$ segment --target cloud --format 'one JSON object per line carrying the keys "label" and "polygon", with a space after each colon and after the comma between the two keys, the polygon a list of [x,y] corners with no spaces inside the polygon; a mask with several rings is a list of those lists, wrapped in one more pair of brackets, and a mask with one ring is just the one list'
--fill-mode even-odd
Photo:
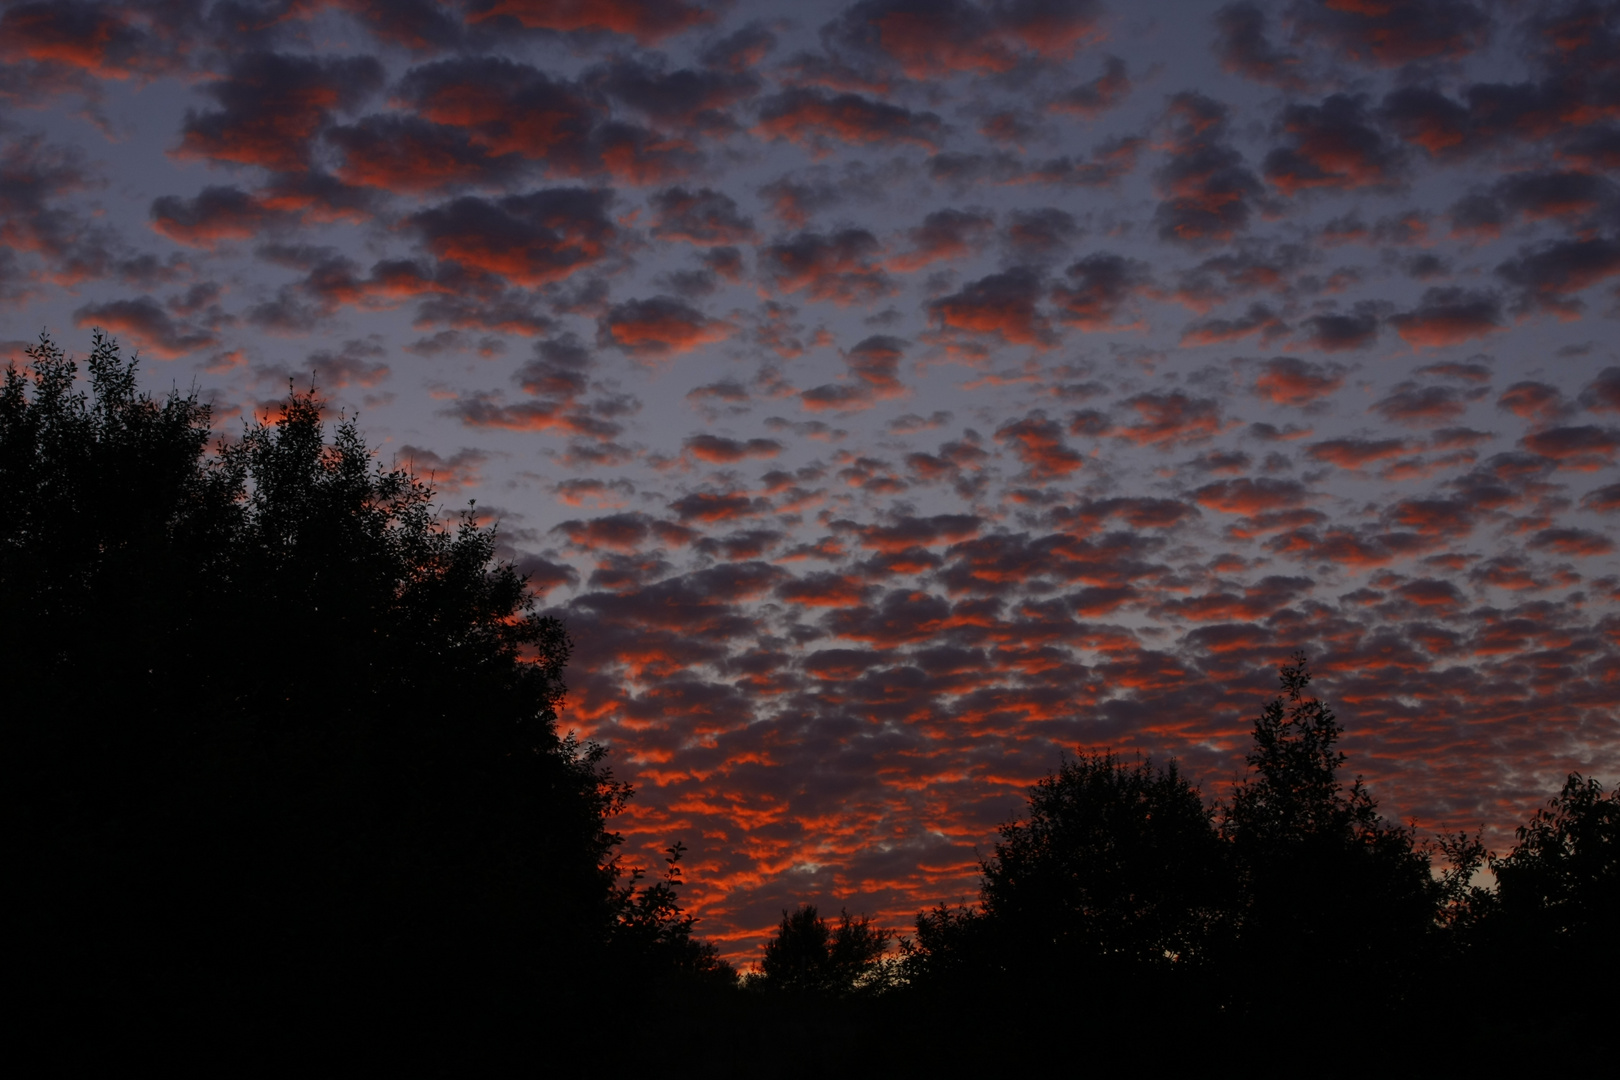
{"label": "cloud", "polygon": [[1059,259],[1081,235],[1083,231],[1074,217],[1066,211],[1053,207],[1015,210],[1008,215],[1001,234],[1002,241],[1014,256],[1027,263]]}
{"label": "cloud", "polygon": [[1421,386],[1412,382],[1403,382],[1396,385],[1389,394],[1372,405],[1369,410],[1380,413],[1388,420],[1410,426],[1429,426],[1454,422],[1467,411],[1467,401],[1464,395],[1451,387]]}
{"label": "cloud", "polygon": [[740,213],[737,202],[728,195],[705,187],[690,191],[681,187],[672,187],[657,193],[649,200],[656,217],[650,230],[654,236],[708,246],[732,245],[753,242],[756,236],[752,221]]}
{"label": "cloud", "polygon": [[1215,13],[1214,20],[1217,30],[1216,53],[1224,70],[1240,74],[1249,79],[1290,91],[1303,91],[1307,84],[1302,74],[1302,63],[1299,56],[1280,49],[1271,43],[1266,31],[1266,14],[1255,3],[1243,2],[1225,5]]}
{"label": "cloud", "polygon": [[1064,273],[1072,284],[1056,286],[1052,293],[1059,318],[1090,332],[1115,328],[1122,311],[1131,298],[1146,291],[1151,281],[1147,263],[1104,252],[1087,256],[1068,267]]}
{"label": "cloud", "polygon": [[1074,115],[1087,119],[1093,119],[1119,104],[1129,93],[1132,87],[1125,62],[1117,57],[1107,57],[1104,73],[1059,95],[1048,107],[1049,111]]}
{"label": "cloud", "polygon": [[[478,486],[482,481],[480,469],[490,458],[485,451],[465,447],[446,457],[430,449],[403,443],[399,448],[395,460],[412,473],[426,481],[434,490],[451,493]],[[561,568],[548,575],[542,567],[535,566],[535,586],[545,585],[547,579],[555,576]],[[577,575],[570,572],[560,580],[577,580]]]}
{"label": "cloud", "polygon": [[1083,464],[1083,455],[1069,448],[1063,438],[1063,428],[1058,422],[1047,419],[1043,412],[1035,411],[1022,419],[1005,424],[994,433],[997,441],[1009,446],[1024,465],[1028,479],[1037,482],[1061,479],[1080,469]]}
{"label": "cloud", "polygon": [[684,451],[697,460],[713,464],[731,464],[749,459],[774,458],[784,450],[783,444],[776,440],[758,438],[746,440],[738,440],[707,434],[700,434],[686,438],[683,443]]}
{"label": "cloud", "polygon": [[995,221],[991,215],[982,211],[965,211],[948,208],[929,213],[920,225],[906,232],[910,250],[889,259],[888,265],[899,272],[911,272],[941,260],[961,258],[976,254]]}
{"label": "cloud", "polygon": [[670,37],[713,22],[715,15],[703,6],[679,0],[472,0],[466,20],[471,25],[491,24],[490,29],[497,30],[510,22],[525,29],[561,32],[611,33],[631,37],[644,46],[657,44]]}
{"label": "cloud", "polygon": [[846,305],[867,304],[893,293],[895,286],[875,261],[881,246],[873,234],[863,229],[846,229],[830,234],[803,232],[760,248],[758,256],[759,264],[781,292],[805,291],[810,298]]}
{"label": "cloud", "polygon": [[1399,456],[1408,452],[1409,446],[1405,440],[1396,438],[1378,439],[1368,439],[1351,437],[1326,440],[1310,444],[1305,451],[1311,460],[1351,470],[1358,470],[1368,465]]}
{"label": "cloud", "polygon": [[1607,536],[1580,528],[1565,527],[1539,530],[1525,544],[1531,550],[1548,551],[1567,556],[1588,557],[1607,554],[1615,550],[1615,543]]}
{"label": "cloud", "polygon": [[857,529],[862,546],[887,553],[901,553],[913,547],[960,541],[979,532],[984,522],[973,514],[951,514],[922,517],[899,513],[890,524],[869,526]]}
{"label": "cloud", "polygon": [[825,384],[803,392],[800,398],[805,407],[814,410],[856,411],[867,408],[879,401],[900,396],[907,392],[898,377],[899,362],[907,345],[905,341],[886,335],[874,335],[864,339],[844,354],[849,377],[843,382]]}
{"label": "cloud", "polygon": [[484,155],[484,160],[509,170],[517,157],[532,163],[533,167],[557,176],[578,177],[606,174],[628,184],[660,183],[693,170],[702,158],[684,139],[659,136],[645,128],[614,118],[593,92],[575,82],[553,78],[532,65],[497,57],[473,57],[433,62],[410,69],[394,91],[396,99],[413,110],[417,117],[443,130],[442,140],[461,140]]}
{"label": "cloud", "polygon": [[1200,93],[1184,91],[1172,97],[1167,115],[1168,137],[1165,163],[1157,177],[1164,197],[1155,214],[1161,239],[1191,244],[1230,240],[1247,225],[1252,210],[1251,202],[1262,193],[1257,176],[1243,164],[1242,154],[1226,142],[1229,108]]}
{"label": "cloud", "polygon": [[621,58],[603,68],[587,72],[583,80],[666,128],[694,127],[724,134],[737,126],[726,110],[753,97],[761,87],[761,80],[751,72],[742,70],[683,68],[672,71],[664,70],[663,65],[648,58],[634,59]]}
{"label": "cloud", "polygon": [[1391,316],[1389,320],[1401,338],[1414,347],[1445,347],[1483,338],[1502,329],[1500,300],[1492,293],[1452,286],[1426,289],[1419,306],[1410,311]]}
{"label": "cloud", "polygon": [[755,67],[779,44],[776,35],[761,22],[755,21],[745,24],[730,34],[705,46],[698,56],[704,67],[731,72],[745,72]]}
{"label": "cloud", "polygon": [[1595,412],[1620,412],[1620,366],[1610,366],[1601,371],[1581,392],[1578,400],[1582,407]]}
{"label": "cloud", "polygon": [[1522,380],[1507,387],[1498,398],[1497,407],[1522,418],[1537,419],[1549,421],[1560,415],[1565,409],[1562,393],[1555,387],[1533,380]]}
{"label": "cloud", "polygon": [[944,124],[934,112],[919,112],[852,93],[830,94],[817,90],[794,87],[761,100],[755,132],[766,139],[791,141],[818,155],[830,152],[830,141],[861,145],[914,144],[934,149],[944,137]]}
{"label": "cloud", "polygon": [[1282,509],[1289,509],[1302,505],[1308,494],[1304,486],[1296,481],[1265,478],[1244,478],[1217,481],[1194,490],[1191,495],[1199,505],[1230,514],[1251,515]]}
{"label": "cloud", "polygon": [[1224,344],[1258,333],[1263,341],[1268,343],[1287,334],[1289,328],[1271,308],[1263,304],[1256,303],[1251,305],[1246,313],[1235,319],[1216,318],[1197,321],[1187,326],[1181,335],[1181,344],[1185,346]]}
{"label": "cloud", "polygon": [[360,22],[379,40],[419,53],[438,52],[462,44],[466,36],[459,11],[447,11],[434,0],[317,0],[303,8],[312,14],[323,6],[341,9]]}
{"label": "cloud", "polygon": [[670,502],[669,507],[683,523],[697,521],[706,524],[742,520],[759,516],[769,511],[771,504],[766,500],[735,492],[714,493],[706,492],[694,492]]}
{"label": "cloud", "polygon": [[967,283],[958,291],[930,303],[929,310],[941,328],[979,335],[991,335],[1012,344],[1042,345],[1050,341],[1049,323],[1036,307],[1042,290],[1039,272],[1027,267],[1014,268]]}
{"label": "cloud", "polygon": [[218,345],[219,339],[216,334],[172,318],[156,300],[148,295],[135,298],[88,304],[77,308],[73,313],[74,324],[81,326],[98,327],[116,335],[130,339],[142,348],[164,359],[176,359]]}
{"label": "cloud", "polygon": [[178,66],[180,59],[171,42],[136,24],[144,13],[119,9],[119,5],[82,3],[70,0],[11,5],[0,18],[0,56],[9,61],[26,61],[73,69],[95,78],[120,80],[164,74]]}
{"label": "cloud", "polygon": [[1374,125],[1363,96],[1335,94],[1324,99],[1320,105],[1293,104],[1285,108],[1279,122],[1286,142],[1266,155],[1262,170],[1271,184],[1290,197],[1311,189],[1392,189],[1403,180],[1404,155],[1399,145],[1387,139]]}
{"label": "cloud", "polygon": [[563,534],[572,545],[587,550],[602,548],[613,551],[634,552],[649,543],[677,545],[689,542],[693,535],[690,530],[652,518],[643,513],[627,512],[599,517],[586,521],[576,519],[565,521],[552,530]]}
{"label": "cloud", "polygon": [[223,240],[242,240],[254,238],[286,220],[287,216],[275,210],[260,199],[233,186],[207,186],[191,199],[172,195],[158,197],[151,203],[150,214],[153,229],[179,243],[198,248],[211,249]]}
{"label": "cloud", "polygon": [[1375,67],[1396,67],[1404,64],[1460,58],[1483,47],[1490,38],[1491,18],[1470,0],[1405,0],[1399,3],[1302,0],[1289,10],[1300,35],[1324,42],[1347,59]]}
{"label": "cloud", "polygon": [[1137,411],[1138,423],[1114,430],[1113,437],[1163,450],[1204,441],[1221,432],[1226,425],[1221,421],[1218,401],[1212,398],[1192,398],[1179,391],[1166,393],[1143,393],[1128,399],[1122,404]]}
{"label": "cloud", "polygon": [[1299,406],[1306,406],[1330,396],[1343,386],[1345,370],[1342,365],[1313,363],[1292,357],[1279,356],[1264,362],[1254,385],[1255,393],[1276,404]]}
{"label": "cloud", "polygon": [[1616,453],[1620,451],[1620,429],[1602,427],[1595,425],[1571,425],[1547,428],[1530,433],[1520,440],[1520,445],[1533,453],[1556,461],[1560,467],[1581,471],[1591,471],[1614,466]]}
{"label": "cloud", "polygon": [[315,58],[267,52],[251,52],[234,61],[225,75],[203,88],[221,107],[206,113],[188,112],[177,154],[242,165],[256,165],[279,171],[296,172],[309,168],[313,140],[330,121],[333,110],[352,111],[382,86],[385,72],[378,60],[368,56]]}
{"label": "cloud", "polygon": [[1587,493],[1582,499],[1580,504],[1584,509],[1604,513],[1620,511],[1620,481]]}
{"label": "cloud", "polygon": [[1093,146],[1090,159],[1068,155],[1041,160],[1006,151],[989,153],[941,152],[929,159],[928,172],[931,178],[950,187],[964,189],[985,182],[1007,185],[1054,185],[1068,187],[1099,188],[1113,186],[1133,171],[1146,140],[1138,136],[1115,136]]}
{"label": "cloud", "polygon": [[1350,313],[1334,313],[1311,316],[1301,321],[1302,334],[1297,338],[1297,343],[1326,352],[1350,351],[1368,347],[1377,340],[1380,324],[1379,310],[1383,306],[1375,302],[1360,302]]}
{"label": "cloud", "polygon": [[367,115],[354,125],[330,128],[324,137],[343,152],[343,162],[336,173],[345,184],[388,191],[428,191],[458,185],[498,186],[514,180],[524,172],[529,162],[517,152],[493,154],[463,129],[433,123],[412,115]]}
{"label": "cloud", "polygon": [[495,275],[519,285],[534,286],[564,279],[582,268],[605,259],[617,230],[605,213],[612,196],[608,191],[577,188],[554,188],[492,200],[468,195],[413,214],[407,221],[438,259],[472,270]]}
{"label": "cloud", "polygon": [[115,249],[122,246],[115,234],[73,205],[73,200],[99,185],[81,150],[48,142],[40,135],[28,134],[8,140],[0,151],[0,252],[0,294],[24,291],[20,278],[15,289],[7,289],[5,268],[17,252],[35,255],[44,263],[45,276],[51,283],[68,286],[106,276],[113,268]]}
{"label": "cloud", "polygon": [[872,57],[893,65],[913,79],[933,79],[960,73],[990,75],[1006,73],[1035,57],[1064,57],[1098,34],[1099,5],[1091,0],[1043,0],[982,6],[966,0],[864,0],[849,7],[823,31],[825,36],[840,49]]}
{"label": "cloud", "polygon": [[730,323],[710,318],[684,302],[668,296],[656,296],[645,300],[633,299],[612,306],[598,321],[598,344],[618,348],[638,358],[658,358],[688,352],[725,340],[736,328]]}
{"label": "cloud", "polygon": [[1605,279],[1620,274],[1620,241],[1601,238],[1555,241],[1535,247],[1522,248],[1516,257],[1499,264],[1495,272],[1519,293],[1517,308],[1522,311],[1545,310],[1564,317],[1577,316],[1585,305],[1575,294]]}

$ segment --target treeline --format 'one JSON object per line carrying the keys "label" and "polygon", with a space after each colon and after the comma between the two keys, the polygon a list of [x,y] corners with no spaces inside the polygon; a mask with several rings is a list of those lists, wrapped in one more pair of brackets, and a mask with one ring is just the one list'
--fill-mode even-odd
{"label": "treeline", "polygon": [[[34,1012],[99,1028],[134,1027],[157,1041],[203,1034],[237,1045],[299,1045],[321,1032],[406,1042],[432,1036],[555,1065],[565,1041],[676,1072],[770,1075],[954,1072],[1074,1059],[1146,1038],[1164,1063],[1233,1052],[1253,1060],[1336,1054],[1352,1024],[1359,1045],[1432,1058],[1486,1042],[1528,1056],[1551,1045],[1589,1061],[1614,1027],[1620,802],[1579,776],[1520,830],[1514,851],[1495,859],[1465,835],[1428,842],[1381,818],[1362,784],[1340,780],[1339,722],[1310,695],[1304,658],[1282,668],[1282,693],[1256,719],[1248,776],[1215,807],[1170,766],[1082,755],[1033,787],[1026,814],[1001,829],[975,905],[924,911],[904,937],[857,917],[790,910],[755,970],[741,977],[697,935],[679,900],[681,844],[652,881],[624,865],[610,821],[632,795],[597,749],[558,731],[569,642],[561,624],[537,615],[518,572],[496,561],[493,530],[439,522],[428,487],[404,469],[381,467],[349,419],[329,436],[314,393],[290,393],[279,416],[211,446],[209,409],[191,396],[146,397],[113,342],[96,334],[85,375],[46,337],[0,386],[0,655],[6,660],[5,758],[22,837],[10,876],[19,931],[12,964]],[[1488,862],[1495,888],[1472,883]]]}
{"label": "treeline", "polygon": [[[1354,1066],[1463,1066],[1465,1047],[1491,1047],[1498,1061],[1598,1063],[1620,1038],[1620,796],[1577,774],[1521,828],[1511,852],[1497,857],[1467,833],[1421,840],[1413,830],[1382,819],[1361,780],[1341,780],[1340,725],[1327,705],[1307,694],[1310,675],[1302,653],[1280,670],[1281,692],[1255,719],[1247,775],[1221,804],[1208,804],[1174,766],[1083,753],[1031,787],[1025,814],[1001,827],[992,854],[982,861],[979,902],[919,913],[912,934],[900,938],[846,912],[833,924],[807,905],[787,913],[747,985],[760,993],[848,1001],[892,999],[912,1022],[969,1004],[993,1031],[1027,1025],[1054,1033],[1078,1020],[1093,1033],[1154,1033],[1190,1057],[1197,1048],[1238,1047],[1248,1060],[1350,1072],[1349,1064],[1324,1057],[1349,1023],[1363,1033]],[[1018,1049],[1048,1059],[1038,1040]],[[1478,883],[1487,867],[1495,887]]]}

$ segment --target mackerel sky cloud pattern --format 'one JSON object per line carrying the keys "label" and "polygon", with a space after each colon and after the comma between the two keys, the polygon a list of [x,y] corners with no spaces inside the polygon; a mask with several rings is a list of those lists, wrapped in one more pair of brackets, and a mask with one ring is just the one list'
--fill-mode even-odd
{"label": "mackerel sky cloud pattern", "polygon": [[902,925],[917,909],[973,895],[977,858],[1030,783],[1078,747],[1173,757],[1215,797],[1238,775],[1250,720],[1291,650],[1304,648],[1349,729],[1344,745],[1389,812],[1433,830],[1519,822],[1572,769],[1620,779],[1620,4],[1600,0],[1210,3],[985,0],[711,4],[689,0],[68,0],[0,4],[0,332],[13,358],[42,328],[80,350],[92,325],[141,350],[149,388],[198,387],[227,438],[296,384],[317,386],[392,459],[433,478],[451,518],[468,499],[576,642],[566,724],[605,744],[639,794],[620,823],[633,862],[684,839],[700,930],[746,961],[786,907],[804,899]]}

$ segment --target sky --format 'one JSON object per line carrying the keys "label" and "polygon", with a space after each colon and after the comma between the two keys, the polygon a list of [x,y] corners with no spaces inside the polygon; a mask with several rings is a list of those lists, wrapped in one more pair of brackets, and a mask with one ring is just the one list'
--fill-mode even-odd
{"label": "sky", "polygon": [[919,909],[975,898],[978,866],[1033,781],[1079,751],[1172,758],[1215,800],[1241,775],[1252,722],[1289,654],[1303,649],[1346,730],[1342,746],[1387,815],[1429,832],[1483,827],[1496,850],[1571,770],[1620,781],[1620,343],[1620,4],[1470,0],[1240,2],[888,0],[822,4],[677,0],[140,0],[95,2],[0,3],[0,355],[17,360],[43,329],[80,356],[97,326],[140,355],[143,385],[205,397],[224,438],[311,384],[392,464],[432,478],[448,519],[470,502],[576,643],[562,727],[603,743],[637,797],[617,823],[629,863],[651,866],[679,838],[697,929],[745,964],[788,907],[805,900],[904,929]]}

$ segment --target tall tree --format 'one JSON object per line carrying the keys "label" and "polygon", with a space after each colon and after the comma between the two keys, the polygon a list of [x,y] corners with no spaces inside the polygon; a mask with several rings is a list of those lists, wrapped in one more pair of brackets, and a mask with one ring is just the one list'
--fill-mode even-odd
{"label": "tall tree", "polygon": [[[209,454],[209,410],[191,396],[157,402],[137,391],[135,364],[98,333],[81,390],[74,365],[46,338],[7,371],[0,402],[0,645],[16,673],[4,733],[31,843],[24,880],[48,991],[95,1006],[249,1015],[267,1008],[385,1008],[431,1000],[491,1012],[543,997],[568,998],[611,965],[649,956],[630,939],[683,947],[692,941],[668,877],[652,898],[623,879],[606,822],[631,793],[605,769],[601,752],[557,731],[569,642],[561,623],[537,615],[520,574],[494,560],[495,536],[465,513],[453,527],[442,523],[429,489],[404,470],[380,468],[350,419],[329,430],[314,394],[292,394],[273,423],[256,423]],[[691,966],[713,968],[713,953],[699,948]]]}
{"label": "tall tree", "polygon": [[1264,707],[1254,724],[1249,776],[1235,788],[1221,823],[1237,866],[1242,899],[1238,930],[1240,953],[1252,995],[1317,993],[1331,987],[1359,988],[1382,998],[1399,997],[1406,976],[1423,958],[1432,941],[1441,889],[1431,875],[1429,858],[1408,829],[1384,821],[1359,777],[1346,787],[1338,773],[1347,758],[1337,747],[1343,729],[1327,704],[1305,694],[1312,677],[1303,652],[1280,669],[1281,693]]}

